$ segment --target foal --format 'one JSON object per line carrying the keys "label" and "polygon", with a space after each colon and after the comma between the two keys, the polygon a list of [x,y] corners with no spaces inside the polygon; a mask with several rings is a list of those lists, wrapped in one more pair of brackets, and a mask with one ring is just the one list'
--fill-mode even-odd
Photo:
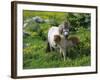
{"label": "foal", "polygon": [[68,47],[73,47],[79,44],[80,42],[79,38],[75,36],[65,39],[65,38],[58,35],[55,35],[54,38],[55,43],[57,44],[60,49],[60,53],[63,54],[64,60],[65,62],[66,55],[66,51]]}

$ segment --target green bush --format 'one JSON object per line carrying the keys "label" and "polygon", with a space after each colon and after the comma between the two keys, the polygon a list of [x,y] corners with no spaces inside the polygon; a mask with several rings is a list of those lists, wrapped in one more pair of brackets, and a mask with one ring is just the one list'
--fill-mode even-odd
{"label": "green bush", "polygon": [[79,28],[81,27],[86,28],[90,28],[90,17],[91,19],[90,14],[86,13],[85,14],[81,13],[68,13],[66,18],[67,18],[69,22],[70,22],[72,27],[70,28],[74,31],[75,31]]}

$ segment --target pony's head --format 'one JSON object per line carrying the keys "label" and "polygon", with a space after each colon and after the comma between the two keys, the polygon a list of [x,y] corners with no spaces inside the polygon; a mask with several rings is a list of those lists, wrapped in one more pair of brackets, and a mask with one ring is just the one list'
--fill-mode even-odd
{"label": "pony's head", "polygon": [[69,34],[69,31],[70,25],[68,21],[64,21],[63,23],[59,25],[59,33],[65,37],[67,38]]}

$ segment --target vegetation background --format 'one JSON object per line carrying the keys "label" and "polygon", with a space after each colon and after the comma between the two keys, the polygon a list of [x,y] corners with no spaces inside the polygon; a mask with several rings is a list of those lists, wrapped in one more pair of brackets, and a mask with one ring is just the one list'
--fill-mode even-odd
{"label": "vegetation background", "polygon": [[[90,25],[91,21],[91,14],[87,13],[78,13],[60,12],[49,12],[39,11],[23,10],[23,68],[25,69],[42,68],[48,68],[65,67],[87,66],[91,65],[91,56],[90,52],[91,48],[90,40],[91,38],[90,34],[92,33],[90,31],[91,29]],[[79,37],[80,40],[80,44],[74,47],[68,48],[67,51],[66,61],[63,61],[63,57],[62,59],[59,53],[55,52],[55,51],[47,53],[45,52],[47,44],[47,35],[49,28],[53,26],[57,26],[63,22],[63,21],[68,20],[70,22],[71,26],[70,31],[70,36],[68,37],[75,36]]]}

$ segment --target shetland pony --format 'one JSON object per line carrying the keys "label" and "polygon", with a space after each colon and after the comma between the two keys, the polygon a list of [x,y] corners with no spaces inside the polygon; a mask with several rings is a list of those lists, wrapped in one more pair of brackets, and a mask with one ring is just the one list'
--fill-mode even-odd
{"label": "shetland pony", "polygon": [[65,61],[66,53],[66,44],[67,44],[66,40],[69,34],[69,30],[70,26],[69,22],[65,22],[67,21],[64,22],[60,25],[58,27],[54,26],[49,29],[48,34],[48,43],[46,51],[47,52],[53,51],[53,49],[58,50],[56,49],[60,49],[60,54],[61,52],[64,58],[64,62]]}

